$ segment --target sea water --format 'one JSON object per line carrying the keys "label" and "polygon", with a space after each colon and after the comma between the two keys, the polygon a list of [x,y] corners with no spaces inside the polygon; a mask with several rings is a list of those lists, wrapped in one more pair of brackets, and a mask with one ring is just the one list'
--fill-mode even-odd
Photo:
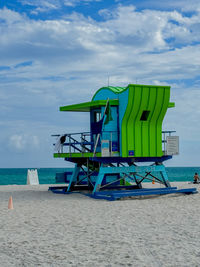
{"label": "sea water", "polygon": [[[27,170],[32,168],[0,168],[0,185],[9,185],[14,184],[19,185],[23,185],[27,183]],[[67,170],[64,168],[39,168],[37,169],[39,181],[40,184],[55,184],[55,177],[56,173],[63,172]]]}
{"label": "sea water", "polygon": [[[26,184],[27,180],[27,174],[28,168],[1,168],[0,171],[0,185],[11,185],[13,184],[22,185]],[[174,181],[193,181],[193,176],[196,171],[199,175],[200,173],[200,167],[167,167],[166,170],[168,175],[169,181],[173,182]],[[56,173],[58,173],[66,171],[66,169],[64,168],[39,168],[38,170],[37,168],[39,180],[40,185],[41,184],[55,184],[55,177]]]}

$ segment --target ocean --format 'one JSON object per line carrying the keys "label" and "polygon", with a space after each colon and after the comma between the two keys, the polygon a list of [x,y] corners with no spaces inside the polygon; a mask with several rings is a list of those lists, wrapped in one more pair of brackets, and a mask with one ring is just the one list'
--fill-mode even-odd
{"label": "ocean", "polygon": [[[22,185],[26,184],[27,180],[27,172],[28,168],[1,168],[0,171],[0,185],[11,185],[15,184],[18,185]],[[200,167],[168,167],[166,168],[169,179],[169,181],[173,182],[174,181],[193,181],[193,176],[196,171],[199,175],[200,173]],[[55,184],[55,177],[56,173],[63,172],[67,170],[64,168],[39,168],[38,171],[39,183],[42,184]]]}

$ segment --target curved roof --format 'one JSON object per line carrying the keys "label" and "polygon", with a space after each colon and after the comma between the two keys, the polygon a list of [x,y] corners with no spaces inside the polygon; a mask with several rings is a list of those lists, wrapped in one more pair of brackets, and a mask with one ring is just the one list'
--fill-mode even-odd
{"label": "curved roof", "polygon": [[106,86],[107,87],[103,87],[97,90],[92,99],[93,100],[98,92],[104,89],[111,90],[113,93],[118,94],[119,94],[126,90],[128,86],[126,87],[120,87]]}
{"label": "curved roof", "polygon": [[[93,102],[93,100],[99,91],[104,90],[109,90],[113,92],[115,94],[119,94],[123,92],[128,89],[129,86],[137,86],[142,87],[140,86],[145,87],[149,87],[147,88],[151,87],[158,88],[158,87],[163,88],[163,86],[153,85],[147,85],[133,84],[129,84],[129,85],[125,87],[121,87],[107,86],[101,88],[97,90],[92,99]],[[170,88],[170,86],[165,86],[165,88]]]}
{"label": "curved roof", "polygon": [[98,90],[98,91],[102,89],[108,89],[114,92],[115,93],[120,93],[124,91],[127,87],[120,87],[106,86],[108,87],[103,87]]}
{"label": "curved roof", "polygon": [[[133,84],[129,84],[128,86],[124,87],[120,87],[106,86],[101,88],[97,90],[92,99],[93,100],[98,92],[104,89],[110,90],[115,94],[119,94],[123,92],[128,89],[129,86],[145,87],[152,88],[163,88],[163,86],[154,85],[147,85]],[[166,88],[170,88],[170,86],[164,86]]]}

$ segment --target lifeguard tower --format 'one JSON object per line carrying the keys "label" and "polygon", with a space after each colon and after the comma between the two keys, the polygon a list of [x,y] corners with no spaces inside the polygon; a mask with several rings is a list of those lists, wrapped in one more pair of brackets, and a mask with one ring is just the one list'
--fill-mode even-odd
{"label": "lifeguard tower", "polygon": [[[111,200],[119,199],[123,197],[176,193],[196,193],[196,188],[182,189],[171,187],[168,178],[163,162],[172,158],[173,155],[178,154],[178,137],[173,135],[174,131],[162,131],[162,123],[168,108],[172,108],[176,105],[170,101],[170,86],[159,86],[130,84],[126,87],[115,87],[109,86],[101,88],[97,91],[90,102],[82,103],[60,107],[60,111],[67,112],[88,112],[90,117],[90,129],[88,132],[76,133],[67,133],[63,135],[56,134],[57,140],[54,156],[56,158],[64,158],[65,160],[75,164],[75,168],[67,168],[65,173],[56,174],[56,181],[68,184],[65,186],[48,188],[55,193],[60,193],[81,192],[95,198],[101,198]],[[142,184],[145,180],[160,184],[159,188],[143,188]]]}

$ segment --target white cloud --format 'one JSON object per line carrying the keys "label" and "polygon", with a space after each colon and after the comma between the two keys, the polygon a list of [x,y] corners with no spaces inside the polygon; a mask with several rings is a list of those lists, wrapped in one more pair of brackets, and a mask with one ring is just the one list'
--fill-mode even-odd
{"label": "white cloud", "polygon": [[13,135],[10,137],[9,144],[10,146],[15,149],[19,150],[23,150],[25,148],[26,142],[26,141],[22,135]]}
{"label": "white cloud", "polygon": [[[200,42],[199,27],[198,23],[200,15],[195,15],[190,18],[187,18],[177,12],[165,12],[146,10],[138,13],[133,6],[125,7],[120,6],[112,13],[112,17],[104,22],[97,22],[91,19],[87,19],[82,16],[73,15],[64,20],[36,21],[18,15],[18,20],[13,24],[13,19],[16,15],[15,11],[12,18],[10,20],[11,15],[8,16],[6,25],[2,25],[0,57],[2,64],[10,63],[28,60],[32,60],[48,65],[48,70],[53,64],[59,64],[63,69],[69,66],[71,70],[77,70],[90,69],[95,65],[98,70],[103,63],[108,68],[116,64],[124,64],[131,57],[143,59],[142,53],[149,52],[162,52],[169,49],[173,49],[178,44],[187,46],[196,42]],[[1,18],[5,17],[8,12],[12,15],[12,12],[5,9],[0,13]]]}
{"label": "white cloud", "polygon": [[64,5],[67,6],[74,7],[78,5],[85,4],[87,4],[91,2],[99,2],[103,0],[64,0]]}
{"label": "white cloud", "polygon": [[[64,89],[69,87],[75,90],[81,88],[89,95],[86,84],[91,83],[93,90],[106,83],[109,73],[111,82],[126,85],[126,83],[134,81],[151,83],[155,80],[163,80],[193,78],[199,74],[199,45],[190,46],[191,40],[198,40],[198,28],[191,33],[190,27],[196,25],[199,15],[194,15],[190,19],[175,11],[166,12],[147,10],[139,12],[132,6],[125,7],[119,6],[105,22],[99,22],[74,14],[65,19],[47,21],[31,20],[7,9],[0,10],[0,18],[7,18],[6,24],[1,25],[0,56],[0,61],[2,65],[8,64],[11,69],[0,72],[0,78],[3,84],[2,89],[5,95],[11,84],[15,86],[15,92],[11,91],[11,97],[23,94],[23,98],[28,104],[30,98],[32,103],[57,104],[65,96],[72,98],[75,91]],[[33,61],[32,65],[14,69],[15,65],[24,61]],[[178,49],[173,45],[183,39],[185,47]],[[166,39],[174,38],[175,35],[177,40],[169,44]],[[178,25],[171,22],[172,20],[177,21]],[[193,36],[188,39],[188,34]],[[175,49],[170,52],[169,48]]]}
{"label": "white cloud", "polygon": [[[125,7],[121,6],[114,11],[111,18],[104,22],[99,22],[79,16],[73,15],[66,20],[36,21],[18,16],[18,20],[11,27],[9,26],[10,20],[7,20],[7,24],[2,27],[1,49],[2,53],[1,60],[18,59],[26,59],[31,57],[36,60],[43,61],[49,60],[58,62],[63,58],[66,62],[77,60],[77,56],[90,59],[86,62],[92,62],[97,56],[110,59],[108,61],[121,57],[126,56],[125,60],[127,60],[126,51],[134,55],[140,53],[164,50],[169,48],[173,48],[175,43],[181,43],[185,45],[200,41],[198,22],[200,15],[195,15],[189,19],[176,12],[163,12],[146,10],[138,13],[133,6]],[[9,10],[5,9],[0,13],[0,17],[4,17]],[[168,43],[169,38],[173,39]],[[13,12],[13,17],[17,15]],[[11,18],[12,23],[14,18]],[[172,20],[178,23],[173,23]]]}
{"label": "white cloud", "polygon": [[38,137],[34,135],[20,134],[14,134],[9,137],[9,142],[8,144],[12,150],[21,151],[27,150],[25,151],[27,151],[31,149],[38,149],[39,147],[39,139]]}
{"label": "white cloud", "polygon": [[[137,11],[134,6],[121,6],[110,12],[104,20],[99,22],[75,13],[59,20],[34,20],[5,8],[0,11],[0,19],[4,21],[0,26],[1,35],[0,44],[0,102],[1,122],[3,126],[0,135],[4,138],[9,135],[9,145],[20,151],[25,151],[29,144],[36,149],[51,133],[75,132],[86,127],[86,120],[82,115],[59,113],[59,106],[90,100],[94,92],[102,86],[107,85],[107,78],[109,74],[111,85],[124,86],[133,82],[148,84],[167,84],[172,85],[172,101],[175,100],[177,107],[169,111],[166,123],[167,129],[178,129],[185,141],[193,138],[200,141],[198,134],[200,130],[198,125],[199,111],[198,106],[200,85],[199,81],[200,57],[200,38],[198,22],[200,18],[200,13],[196,13],[189,17],[184,16],[181,12],[177,12],[149,10]],[[187,85],[185,79],[194,80],[194,85]],[[193,103],[198,111],[193,113]],[[23,62],[32,62],[32,64],[23,65]],[[51,3],[58,7],[57,1]],[[9,125],[14,125],[11,129]]]}
{"label": "white cloud", "polygon": [[36,7],[30,12],[33,14],[44,13],[61,8],[61,2],[63,1],[57,0],[36,0],[32,1],[26,0],[21,0],[20,3],[27,6]]}
{"label": "white cloud", "polygon": [[[6,24],[1,26],[0,55],[1,64],[10,66],[12,70],[0,72],[0,78],[2,78],[4,83],[4,88],[8,87],[11,82],[25,90],[42,94],[43,90],[48,97],[53,96],[52,100],[56,99],[55,94],[59,98],[59,94],[63,92],[64,88],[80,82],[97,81],[97,87],[103,76],[106,81],[109,73],[112,81],[121,83],[123,78],[125,83],[138,79],[143,82],[151,82],[156,79],[159,80],[193,78],[199,74],[199,63],[198,59],[199,51],[199,45],[189,45],[194,41],[198,42],[199,38],[197,23],[199,15],[195,15],[190,18],[186,18],[181,14],[175,11],[171,12],[166,12],[147,10],[139,12],[132,6],[125,7],[119,6],[105,22],[99,22],[74,14],[63,20],[40,21],[31,20],[7,9],[1,10],[0,17],[4,17],[9,13]],[[22,61],[33,61],[32,65],[17,69],[13,67]],[[174,45],[183,42],[184,47],[179,49]],[[60,89],[53,93],[55,86]],[[168,42],[169,38],[177,40]],[[10,22],[14,21],[14,25],[10,26]],[[171,21],[177,21],[177,25]],[[13,17],[18,18],[13,21]],[[174,49],[172,52],[168,49]],[[193,31],[190,30],[194,27]]]}
{"label": "white cloud", "polygon": [[36,0],[32,1],[28,0],[21,0],[23,1],[18,1],[22,4],[28,6],[34,7],[34,8],[31,12],[32,14],[45,13],[49,12],[49,11],[61,9],[65,6],[70,7],[74,7],[78,5],[86,4],[96,1],[94,2],[99,2],[103,0]]}
{"label": "white cloud", "polygon": [[[157,9],[168,10],[173,10],[177,9],[186,12],[195,12],[199,10],[200,10],[200,5],[199,0],[190,0],[190,1],[189,5],[187,0],[170,0],[166,1],[152,0],[144,0],[137,3],[137,8],[147,9],[149,8],[159,10]],[[100,2],[103,0],[32,0],[34,1],[28,0],[18,0],[21,4],[34,7],[42,12],[47,12],[56,9],[62,8],[62,6],[73,7],[80,5],[88,4],[94,2]],[[115,0],[116,4],[126,5],[126,1]],[[127,1],[128,2],[130,3],[130,1]]]}
{"label": "white cloud", "polygon": [[147,9],[148,8],[159,10],[161,9],[164,10],[175,10],[177,9],[182,11],[183,12],[195,12],[200,10],[200,4],[199,0],[190,0],[190,2],[187,1],[189,0],[170,0],[166,1],[152,0],[144,0],[138,3],[137,4],[138,7]]}
{"label": "white cloud", "polygon": [[6,28],[13,24],[17,25],[15,24],[19,23],[23,23],[24,19],[27,19],[18,13],[14,11],[12,11],[6,8],[2,8],[4,9],[0,9],[1,26],[1,30],[3,30],[3,35],[5,34]]}

